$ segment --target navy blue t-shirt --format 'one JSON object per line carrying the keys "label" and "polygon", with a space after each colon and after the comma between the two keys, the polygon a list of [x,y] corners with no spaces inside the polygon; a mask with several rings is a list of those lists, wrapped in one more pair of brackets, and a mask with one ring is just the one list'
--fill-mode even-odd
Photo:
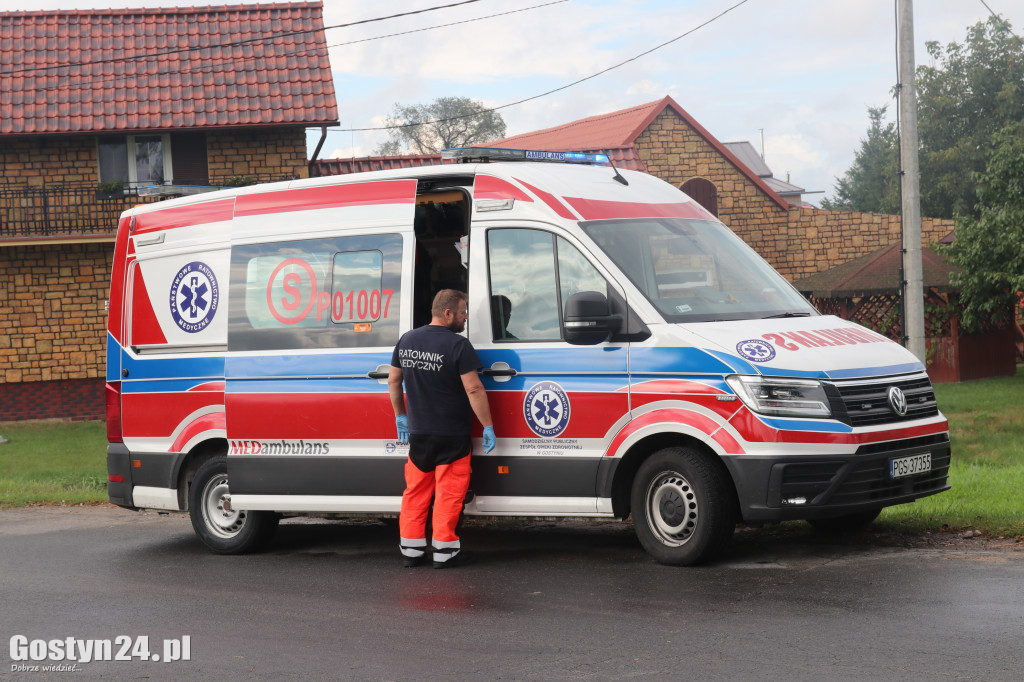
{"label": "navy blue t-shirt", "polygon": [[481,363],[474,349],[468,340],[445,327],[437,325],[426,325],[405,333],[396,345],[391,362],[392,366],[402,369],[406,396],[409,430],[411,434],[462,436],[471,434],[473,420],[472,409],[460,375],[480,369]]}

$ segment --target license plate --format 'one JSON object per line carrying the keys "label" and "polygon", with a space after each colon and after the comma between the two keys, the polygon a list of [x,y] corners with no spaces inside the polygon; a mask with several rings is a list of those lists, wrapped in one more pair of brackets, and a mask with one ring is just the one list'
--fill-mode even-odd
{"label": "license plate", "polygon": [[893,479],[931,471],[931,453],[926,453],[906,457],[897,458],[890,460],[890,475]]}

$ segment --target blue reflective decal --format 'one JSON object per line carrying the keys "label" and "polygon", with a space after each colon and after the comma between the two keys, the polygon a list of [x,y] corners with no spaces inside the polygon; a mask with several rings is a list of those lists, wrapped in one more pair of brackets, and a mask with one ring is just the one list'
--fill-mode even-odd
{"label": "blue reflective decal", "polygon": [[226,361],[226,374],[229,378],[240,377],[317,377],[347,375],[365,375],[382,364],[390,366],[392,350],[384,351],[351,352],[324,354],[239,356],[229,356]]}
{"label": "blue reflective decal", "polygon": [[563,348],[498,348],[476,349],[484,368],[489,367],[496,362],[505,362],[513,369],[534,374],[566,374],[625,373],[627,366],[627,350],[625,346],[567,346]]}
{"label": "blue reflective decal", "polygon": [[[726,375],[737,372],[729,362],[743,362],[724,354],[691,347],[661,348],[634,347],[630,350],[630,369],[633,374],[654,373],[682,373]],[[755,373],[751,368],[751,373]]]}
{"label": "blue reflective decal", "polygon": [[758,367],[762,375],[769,376],[778,376],[791,377],[808,378],[825,379],[829,378],[827,372],[816,370],[811,371],[807,370],[796,370],[783,368],[767,367]]}
{"label": "blue reflective decal", "polygon": [[120,359],[122,354],[122,350],[120,345],[109,331],[107,334],[106,357],[106,382],[121,381],[121,374]]}
{"label": "blue reflective decal", "polygon": [[285,378],[281,379],[233,379],[228,381],[226,392],[231,394],[246,393],[284,393],[297,394],[322,393],[388,393],[388,384],[380,384],[376,379],[362,378]]}
{"label": "blue reflective decal", "polygon": [[200,378],[204,377],[213,380],[223,379],[225,360],[223,356],[197,356],[171,358],[154,356],[146,356],[135,358],[125,353],[123,357],[124,369],[128,369],[128,379],[155,379],[187,377],[192,378]]}
{"label": "blue reflective decal", "polygon": [[808,420],[777,418],[770,418],[759,415],[757,415],[760,420],[767,425],[778,430],[791,431],[806,431],[836,433],[851,433],[853,428],[845,424],[829,420]]}
{"label": "blue reflective decal", "polygon": [[828,378],[836,379],[869,377],[881,376],[919,371],[925,371],[925,366],[919,362],[913,362],[896,365],[864,368],[843,370],[835,370],[827,372]]}
{"label": "blue reflective decal", "polygon": [[218,378],[159,379],[137,380],[126,379],[122,383],[122,392],[126,394],[159,393],[179,393],[186,392],[200,385],[209,383],[213,381],[222,381]]}

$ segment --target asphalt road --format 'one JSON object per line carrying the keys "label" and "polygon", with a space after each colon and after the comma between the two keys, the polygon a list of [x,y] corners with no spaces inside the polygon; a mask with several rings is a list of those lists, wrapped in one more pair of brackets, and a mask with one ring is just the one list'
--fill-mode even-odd
{"label": "asphalt road", "polygon": [[[308,680],[568,679],[831,680],[1024,680],[1024,550],[1010,543],[962,542],[953,547],[899,547],[865,534],[841,544],[814,532],[740,533],[727,555],[711,566],[683,569],[658,566],[642,552],[628,525],[600,523],[472,524],[463,534],[464,544],[481,554],[479,564],[451,570],[401,568],[395,528],[380,522],[285,521],[269,551],[252,556],[222,557],[206,552],[195,538],[187,518],[99,507],[0,511],[0,613],[1,679]],[[127,640],[139,652],[132,661],[19,661],[12,658],[66,639],[111,641],[112,654]],[[175,655],[175,643],[187,645],[190,661],[140,661],[144,635],[151,653]],[[77,666],[74,672],[43,672],[42,665]],[[41,666],[38,671],[14,670],[22,665]]]}

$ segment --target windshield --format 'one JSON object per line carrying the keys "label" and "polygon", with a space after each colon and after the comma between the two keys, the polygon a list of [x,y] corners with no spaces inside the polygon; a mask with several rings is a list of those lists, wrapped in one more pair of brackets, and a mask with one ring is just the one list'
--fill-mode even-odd
{"label": "windshield", "polygon": [[729,229],[719,222],[671,218],[584,222],[584,230],[670,322],[696,322],[818,315],[817,311],[780,275]]}

